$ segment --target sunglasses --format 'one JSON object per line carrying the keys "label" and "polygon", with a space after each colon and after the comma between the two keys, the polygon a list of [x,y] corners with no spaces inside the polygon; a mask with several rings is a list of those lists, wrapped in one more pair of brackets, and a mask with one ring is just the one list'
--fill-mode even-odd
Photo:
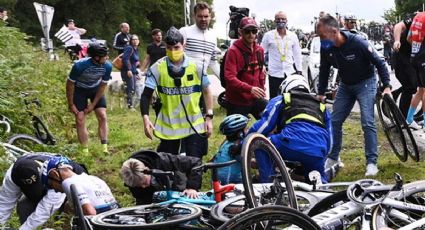
{"label": "sunglasses", "polygon": [[356,24],[356,21],[348,21],[349,23]]}
{"label": "sunglasses", "polygon": [[250,34],[250,33],[254,34],[254,35],[258,33],[258,29],[244,29],[243,32],[245,34]]}

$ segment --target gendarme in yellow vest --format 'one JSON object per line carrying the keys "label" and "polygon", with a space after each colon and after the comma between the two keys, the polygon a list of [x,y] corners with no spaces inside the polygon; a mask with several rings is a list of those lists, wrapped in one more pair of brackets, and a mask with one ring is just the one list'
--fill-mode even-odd
{"label": "gendarme in yellow vest", "polygon": [[[204,121],[199,104],[202,92],[202,87],[201,76],[198,76],[196,65],[192,62],[189,63],[181,80],[181,87],[176,87],[174,80],[168,73],[166,58],[158,64],[159,79],[157,88],[159,97],[162,103],[155,125],[154,135],[159,138],[169,140],[181,139],[195,133],[188,121],[189,120],[198,133],[205,133]],[[181,101],[182,100],[187,113],[187,118]]]}

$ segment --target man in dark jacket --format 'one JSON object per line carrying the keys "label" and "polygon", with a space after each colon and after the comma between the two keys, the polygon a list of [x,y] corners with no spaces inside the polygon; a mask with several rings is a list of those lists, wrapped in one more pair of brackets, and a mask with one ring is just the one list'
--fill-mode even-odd
{"label": "man in dark jacket", "polygon": [[166,189],[165,187],[166,183],[165,178],[155,177],[151,175],[144,174],[143,171],[147,169],[158,169],[164,171],[174,171],[174,177],[169,179],[173,181],[171,190],[181,191],[190,198],[197,198],[197,190],[200,189],[202,181],[202,176],[201,172],[193,172],[192,168],[199,166],[201,162],[200,158],[179,155],[175,155],[168,153],[143,150],[133,154],[128,160],[123,163],[121,170],[121,175],[125,184],[129,189],[136,200],[137,205],[152,203],[152,196],[155,191],[161,191]]}
{"label": "man in dark jacket", "polygon": [[124,49],[125,46],[129,45],[131,35],[129,34],[130,30],[130,28],[129,24],[124,22],[120,24],[120,32],[115,35],[114,37],[113,46],[118,52],[118,54],[119,54],[123,53]]}
{"label": "man in dark jacket", "polygon": [[240,39],[234,42],[227,52],[226,57],[225,68],[224,66],[226,85],[226,99],[230,106],[227,106],[227,115],[236,114],[246,115],[251,114],[258,120],[267,103],[265,89],[265,75],[263,71],[263,65],[264,49],[255,42],[258,31],[258,27],[254,19],[246,17],[240,21],[239,29]]}

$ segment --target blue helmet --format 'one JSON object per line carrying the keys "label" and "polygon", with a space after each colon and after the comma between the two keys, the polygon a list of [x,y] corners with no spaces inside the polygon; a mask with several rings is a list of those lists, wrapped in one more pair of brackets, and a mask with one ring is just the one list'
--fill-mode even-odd
{"label": "blue helmet", "polygon": [[235,114],[225,117],[219,127],[219,129],[222,134],[227,136],[235,134],[239,131],[244,129],[247,125],[249,121],[249,120],[246,116],[239,114]]}
{"label": "blue helmet", "polygon": [[60,168],[64,168],[64,167],[72,169],[74,168],[71,165],[71,160],[66,157],[62,156],[55,156],[45,161],[43,165],[41,179],[43,186],[47,187],[48,183],[48,176],[51,171],[51,170]]}

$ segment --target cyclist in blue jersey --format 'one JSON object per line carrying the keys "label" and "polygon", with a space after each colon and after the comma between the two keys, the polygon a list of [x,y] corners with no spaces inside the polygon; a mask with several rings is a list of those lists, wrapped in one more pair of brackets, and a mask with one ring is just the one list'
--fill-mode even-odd
{"label": "cyclist in blue jersey", "polygon": [[[303,75],[289,75],[283,81],[280,87],[281,95],[275,97],[270,100],[265,109],[260,120],[253,124],[248,133],[257,132],[269,137],[270,141],[274,144],[284,160],[297,161],[303,165],[305,179],[308,180],[308,175],[311,171],[316,170],[321,174],[322,183],[326,183],[330,178],[326,175],[324,166],[326,157],[332,146],[333,139],[330,113],[323,104],[310,94],[308,83]],[[270,182],[273,169],[267,159],[267,155],[261,151],[255,152],[257,165],[259,168],[261,182]]]}
{"label": "cyclist in blue jersey", "polygon": [[[106,154],[107,152],[108,131],[106,109],[106,100],[104,95],[108,80],[111,79],[112,64],[108,61],[108,48],[102,44],[96,43],[91,43],[88,49],[89,58],[85,58],[80,60],[73,65],[66,84],[66,92],[69,110],[75,115],[78,139],[83,148],[83,153],[88,154],[88,132],[86,126],[86,116],[94,110],[99,124],[98,132],[99,134],[103,150]],[[90,104],[88,103],[88,99],[90,99]]]}

